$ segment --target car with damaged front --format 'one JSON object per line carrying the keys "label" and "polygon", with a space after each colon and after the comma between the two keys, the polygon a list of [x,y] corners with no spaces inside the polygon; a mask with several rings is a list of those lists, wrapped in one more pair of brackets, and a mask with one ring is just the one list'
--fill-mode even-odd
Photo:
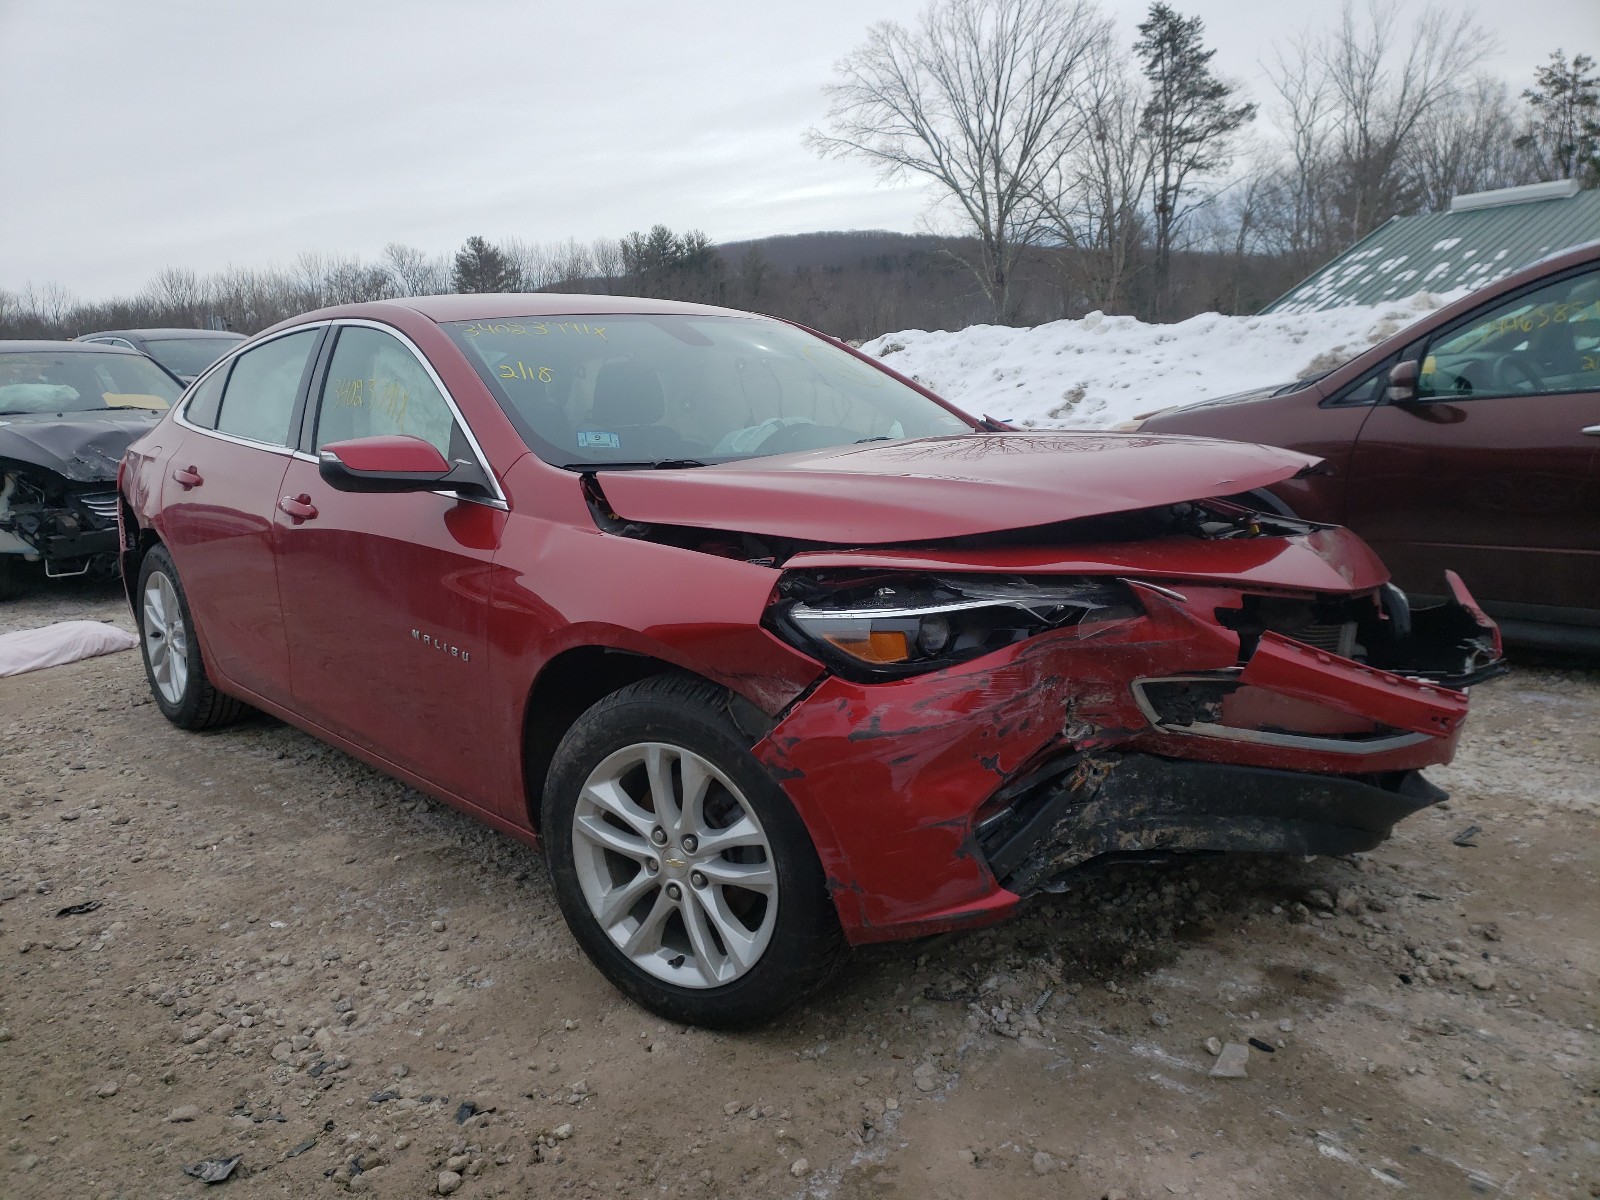
{"label": "car with damaged front", "polygon": [[658,1014],[713,1026],[766,1019],[820,986],[848,946],[991,924],[1095,862],[1226,851],[1341,854],[1375,847],[1399,819],[1443,797],[1419,772],[1452,757],[1467,710],[1466,686],[1501,670],[1497,630],[1452,576],[1443,604],[1413,611],[1368,547],[1345,529],[1256,511],[1231,499],[1314,469],[1299,452],[1187,437],[1002,431],[837,341],[773,318],[667,301],[539,294],[411,298],[320,310],[261,333],[203,377],[124,460],[120,485],[123,570],[157,707],[183,728],[215,727],[252,704],[546,852],[558,902],[579,944],[619,989]]}
{"label": "car with damaged front", "polygon": [[120,458],[131,441],[150,430],[183,390],[176,379],[144,355],[130,350],[69,342],[0,340],[0,600],[15,598],[41,573],[47,577],[114,574],[117,564],[115,479]]}

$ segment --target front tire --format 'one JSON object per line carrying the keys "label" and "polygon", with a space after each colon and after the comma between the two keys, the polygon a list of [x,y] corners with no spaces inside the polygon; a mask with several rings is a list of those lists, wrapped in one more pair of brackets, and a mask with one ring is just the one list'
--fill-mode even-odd
{"label": "front tire", "polygon": [[242,702],[217,690],[209,680],[186,597],[170,555],[164,546],[156,545],[144,556],[139,573],[137,613],[142,655],[153,698],[167,720],[183,729],[196,730],[215,728],[237,719],[244,707]]}
{"label": "front tire", "polygon": [[767,1020],[823,985],[842,956],[844,942],[817,855],[802,821],[727,714],[727,693],[707,682],[683,676],[660,676],[629,685],[594,705],[569,730],[555,753],[544,793],[542,827],[557,898],[572,932],[590,958],[617,987],[642,1006],[675,1022],[733,1028]]}

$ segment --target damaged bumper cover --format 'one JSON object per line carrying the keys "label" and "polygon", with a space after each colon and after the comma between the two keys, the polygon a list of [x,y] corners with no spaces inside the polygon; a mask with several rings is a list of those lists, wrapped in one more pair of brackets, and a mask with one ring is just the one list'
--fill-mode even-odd
{"label": "damaged bumper cover", "polygon": [[1448,604],[1413,615],[1370,595],[1339,600],[1369,605],[1373,615],[1362,627],[1365,663],[1247,622],[1238,588],[1156,586],[1129,579],[1141,613],[1057,630],[949,669],[874,684],[830,676],[786,714],[754,750],[784,788],[814,835],[845,930],[853,942],[870,942],[989,923],[1007,916],[1024,896],[1056,886],[1066,873],[1104,856],[1240,851],[1334,854],[1371,849],[1404,817],[1445,797],[1418,772],[1452,758],[1467,709],[1462,687],[1500,672],[1498,633],[1454,579]]}
{"label": "damaged bumper cover", "polygon": [[1049,889],[1077,867],[1104,855],[1143,856],[1201,852],[1261,852],[1311,855],[1344,854],[1374,849],[1401,819],[1448,796],[1413,770],[1370,776],[1341,776],[1166,759],[1144,754],[1075,756],[1048,769],[1045,778],[1031,781],[1015,803],[978,830],[978,844],[1000,887],[1021,897]]}

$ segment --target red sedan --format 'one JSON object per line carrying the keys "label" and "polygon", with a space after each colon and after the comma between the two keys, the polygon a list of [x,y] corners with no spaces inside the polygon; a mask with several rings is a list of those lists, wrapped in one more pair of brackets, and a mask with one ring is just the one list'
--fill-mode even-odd
{"label": "red sedan", "polygon": [[1447,603],[1412,612],[1356,536],[1216,500],[1301,476],[1316,460],[1284,450],[1179,437],[1014,433],[994,429],[835,341],[780,321],[710,307],[583,296],[517,295],[409,299],[319,311],[264,332],[213,367],[125,458],[120,479],[122,564],[157,705],[185,729],[223,724],[247,704],[278,716],[514,836],[545,847],[563,914],[597,966],[641,1004],[677,1020],[730,1025],[768,1017],[820,985],[846,945],[991,923],[1092,860],[1226,850],[1339,854],[1373,847],[1400,818],[1443,797],[1418,771],[1451,758],[1467,707],[1463,686],[1498,671],[1498,634],[1455,579]]}

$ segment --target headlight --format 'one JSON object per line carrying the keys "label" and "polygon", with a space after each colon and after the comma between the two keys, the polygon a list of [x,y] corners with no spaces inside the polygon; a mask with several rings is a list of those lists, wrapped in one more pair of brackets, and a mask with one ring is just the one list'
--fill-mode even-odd
{"label": "headlight", "polygon": [[791,643],[825,661],[850,678],[883,679],[934,670],[998,650],[1049,630],[1138,615],[1140,610],[1128,587],[1115,579],[923,576],[859,580],[797,576],[785,579],[768,623]]}

